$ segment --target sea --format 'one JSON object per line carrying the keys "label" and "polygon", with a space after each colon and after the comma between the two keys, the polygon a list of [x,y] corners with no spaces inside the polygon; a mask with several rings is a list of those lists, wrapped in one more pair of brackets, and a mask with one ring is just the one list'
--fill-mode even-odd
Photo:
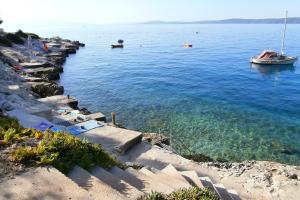
{"label": "sea", "polygon": [[[164,134],[170,138],[172,149],[183,155],[203,154],[216,160],[229,161],[258,160],[271,161],[300,166],[300,67],[298,63],[294,66],[262,66],[249,63],[249,59],[267,49],[280,50],[283,25],[260,25],[206,24],[127,24],[105,25],[66,23],[37,23],[7,24],[3,23],[4,29],[11,32],[20,29],[26,32],[34,32],[43,37],[57,36],[83,42],[87,45],[66,60],[60,82],[65,87],[65,93],[76,97],[82,106],[94,112],[103,112],[109,119],[112,111],[117,114],[117,122],[128,128],[144,132],[154,132]],[[285,54],[300,56],[300,25],[288,25]],[[117,43],[118,39],[124,39],[124,49],[111,49],[111,44]],[[193,48],[183,48],[184,43],[192,44]]]}

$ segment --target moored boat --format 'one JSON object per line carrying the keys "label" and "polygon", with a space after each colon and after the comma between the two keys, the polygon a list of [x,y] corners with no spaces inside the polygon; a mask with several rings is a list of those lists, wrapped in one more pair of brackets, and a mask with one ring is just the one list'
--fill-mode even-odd
{"label": "moored boat", "polygon": [[113,44],[112,43],[111,48],[124,48],[124,45],[122,44]]}
{"label": "moored boat", "polygon": [[262,52],[259,56],[252,57],[250,60],[251,63],[265,65],[294,65],[295,63],[298,59],[298,57],[294,56],[289,56],[285,55],[284,51],[285,47],[285,43],[286,35],[287,23],[288,13],[286,10],[286,14],[284,30],[282,39],[281,52],[279,53],[275,51],[271,50],[266,50]]}
{"label": "moored boat", "polygon": [[117,44],[113,44],[112,43],[111,48],[124,48],[124,44],[123,46],[124,40],[120,39],[119,39]]}
{"label": "moored boat", "polygon": [[263,51],[260,55],[256,57],[252,57],[250,60],[251,63],[266,65],[293,65],[298,59],[297,57],[282,55],[284,54],[280,54],[274,51],[266,50],[267,51]]}

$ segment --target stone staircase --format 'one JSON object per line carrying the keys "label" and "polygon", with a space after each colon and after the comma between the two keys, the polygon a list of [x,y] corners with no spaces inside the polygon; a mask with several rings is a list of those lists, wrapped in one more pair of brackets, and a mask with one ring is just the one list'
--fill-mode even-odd
{"label": "stone staircase", "polygon": [[193,186],[197,186],[201,188],[206,187],[220,197],[221,200],[238,200],[240,199],[235,191],[229,191],[221,184],[215,184],[207,177],[199,177],[195,171],[179,171],[170,164],[162,170],[144,168],[138,169],[128,168],[125,170],[116,167],[106,170],[100,167],[93,167],[89,172],[76,165],[66,176],[52,167],[46,167],[34,168],[7,181],[0,181],[0,199],[48,199],[52,200],[67,199],[107,200],[122,200],[137,199],[144,195],[155,191],[168,194],[181,188],[188,188]]}
{"label": "stone staircase", "polygon": [[[239,200],[238,194],[234,191],[228,190],[221,184],[216,184],[208,177],[203,176],[199,177],[196,171],[180,171],[170,164],[162,168],[156,168],[150,165],[144,164],[145,167],[138,170],[130,167],[125,170],[116,167],[106,170],[100,167],[95,167],[89,171],[87,171],[78,166],[74,167],[67,176],[67,177],[53,168],[38,168],[37,172],[33,171],[16,176],[16,178],[8,181],[8,185],[17,185],[16,189],[1,191],[6,186],[0,187],[0,198],[5,200],[8,195],[12,199],[19,199],[19,194],[26,197],[25,199],[33,199],[36,197],[43,197],[41,191],[45,191],[45,194],[49,194],[46,199],[81,199],[110,200],[114,199],[119,200],[136,199],[153,191],[169,194],[179,189],[196,186],[201,188],[205,187],[213,192],[223,200]],[[39,116],[47,117],[52,123],[58,122],[62,122],[66,124],[75,124],[79,125],[88,120],[97,120],[101,126],[82,133],[76,136],[86,139],[91,142],[101,144],[107,151],[126,155],[131,153],[125,153],[133,147],[136,152],[137,144],[142,142],[142,135],[140,132],[114,127],[102,121],[103,117],[102,114],[79,115],[84,118],[82,123],[74,121],[73,115],[69,116],[65,116],[54,111],[56,105],[65,107],[68,106],[68,110],[72,111],[77,103],[74,99],[61,95],[39,99],[39,101],[45,103],[49,106],[53,105],[50,111],[44,112],[39,112]],[[29,180],[24,180],[25,176]],[[31,181],[30,176],[33,176]],[[152,168],[145,168],[148,166]]]}

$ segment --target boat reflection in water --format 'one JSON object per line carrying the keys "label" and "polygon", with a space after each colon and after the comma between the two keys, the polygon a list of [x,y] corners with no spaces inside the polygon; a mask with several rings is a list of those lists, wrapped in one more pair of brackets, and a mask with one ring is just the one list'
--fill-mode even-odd
{"label": "boat reflection in water", "polygon": [[251,63],[251,68],[256,70],[262,74],[263,75],[274,75],[272,74],[278,75],[282,72],[287,71],[293,72],[295,71],[295,67],[292,65],[263,65]]}

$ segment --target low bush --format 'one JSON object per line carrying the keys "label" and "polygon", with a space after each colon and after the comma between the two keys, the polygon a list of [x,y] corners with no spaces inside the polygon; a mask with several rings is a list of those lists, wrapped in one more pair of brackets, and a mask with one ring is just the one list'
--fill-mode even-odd
{"label": "low bush", "polygon": [[100,166],[104,168],[109,168],[113,166],[118,166],[124,169],[124,166],[113,157],[106,153],[100,144],[92,144],[86,141],[66,133],[54,133],[50,131],[41,132],[34,129],[29,129],[21,127],[17,121],[18,120],[2,117],[0,117],[0,146],[9,145],[15,143],[19,143],[18,147],[13,150],[12,155],[13,160],[27,165],[52,165],[64,173],[67,173],[76,165],[88,170],[95,166]]}
{"label": "low bush", "polygon": [[0,45],[2,46],[11,47],[12,46],[12,42],[5,37],[6,36],[0,36]]}
{"label": "low bush", "polygon": [[16,34],[14,33],[7,33],[5,36],[7,39],[16,44],[24,44],[24,40]]}
{"label": "low bush", "polygon": [[25,33],[21,30],[18,30],[15,34],[20,37],[27,39],[29,35],[30,35],[32,39],[40,39],[40,38],[37,34],[31,33]]}
{"label": "low bush", "polygon": [[219,199],[215,194],[211,192],[206,188],[192,187],[193,188],[181,189],[170,194],[170,195],[168,198],[168,200],[206,200],[219,200]]}
{"label": "low bush", "polygon": [[144,196],[137,200],[167,200],[166,196],[160,193],[156,192],[151,192],[151,193]]}
{"label": "low bush", "polygon": [[192,188],[182,189],[178,190],[168,195],[164,195],[161,193],[155,192],[151,192],[153,193],[144,196],[139,199],[140,200],[219,200],[219,196],[218,198],[214,193],[210,192],[207,188],[191,187]]}

